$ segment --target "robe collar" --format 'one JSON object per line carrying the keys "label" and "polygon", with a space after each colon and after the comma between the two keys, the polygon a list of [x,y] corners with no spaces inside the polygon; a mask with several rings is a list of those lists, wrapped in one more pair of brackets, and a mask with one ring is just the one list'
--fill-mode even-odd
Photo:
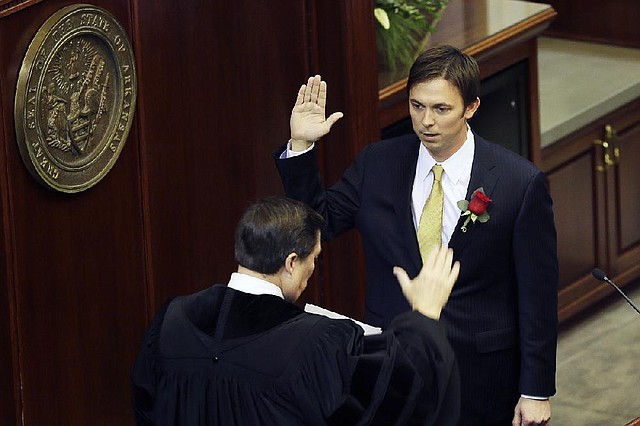
{"label": "robe collar", "polygon": [[276,296],[284,300],[283,293],[279,287],[267,281],[241,273],[236,272],[232,274],[227,286],[228,287],[238,291],[255,295],[267,295],[265,294]]}

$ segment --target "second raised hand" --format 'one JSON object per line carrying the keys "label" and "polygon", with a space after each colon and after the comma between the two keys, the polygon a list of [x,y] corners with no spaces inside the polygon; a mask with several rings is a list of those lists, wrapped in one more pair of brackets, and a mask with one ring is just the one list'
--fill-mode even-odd
{"label": "second raised hand", "polygon": [[460,266],[459,261],[453,262],[453,250],[444,245],[439,247],[435,246],[430,252],[422,268],[417,276],[412,281],[402,267],[394,267],[393,271],[402,289],[403,293],[413,308],[428,317],[437,320],[450,295],[454,284],[459,274]]}
{"label": "second raised hand", "polygon": [[307,84],[303,84],[299,89],[295,104],[292,110],[290,121],[292,148],[295,151],[301,151],[307,149],[313,143],[329,132],[333,124],[343,117],[343,112],[335,112],[325,119],[325,110],[327,98],[327,85],[325,81],[322,81],[320,75],[316,75],[308,79]]}

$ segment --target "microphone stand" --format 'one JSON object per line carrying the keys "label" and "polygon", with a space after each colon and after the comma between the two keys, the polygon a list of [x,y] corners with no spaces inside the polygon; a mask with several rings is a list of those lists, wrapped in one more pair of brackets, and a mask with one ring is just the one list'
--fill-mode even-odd
{"label": "microphone stand", "polygon": [[618,293],[622,295],[622,296],[635,311],[640,315],[640,311],[638,308],[626,295],[613,281],[611,281],[603,271],[597,268],[592,270],[592,274],[595,278],[601,281],[606,282],[616,289]]}

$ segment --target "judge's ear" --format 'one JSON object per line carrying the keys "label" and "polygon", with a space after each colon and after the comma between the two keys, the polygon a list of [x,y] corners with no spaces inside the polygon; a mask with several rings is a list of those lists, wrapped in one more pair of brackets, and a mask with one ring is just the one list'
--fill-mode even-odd
{"label": "judge's ear", "polygon": [[292,274],[296,263],[299,257],[296,252],[291,252],[286,258],[284,264],[284,268],[287,273]]}

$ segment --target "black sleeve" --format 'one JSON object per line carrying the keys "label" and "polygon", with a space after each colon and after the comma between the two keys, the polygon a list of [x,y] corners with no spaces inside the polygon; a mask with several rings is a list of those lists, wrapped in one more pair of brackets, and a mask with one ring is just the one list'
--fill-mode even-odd
{"label": "black sleeve", "polygon": [[366,148],[356,158],[337,183],[325,191],[318,167],[317,149],[315,148],[308,152],[288,159],[281,159],[277,156],[283,151],[274,151],[273,156],[277,167],[287,196],[307,204],[323,216],[326,222],[322,234],[324,240],[330,240],[353,228],[360,204],[360,192],[366,160]]}
{"label": "black sleeve", "polygon": [[460,389],[458,368],[451,348],[440,324],[416,312],[408,312],[398,316],[382,335],[364,337],[357,342],[352,360],[351,378],[348,395],[340,407],[334,412],[329,420],[331,424],[414,425],[457,425],[460,408]]}
{"label": "black sleeve", "polygon": [[133,407],[136,424],[139,426],[154,425],[153,414],[155,400],[156,380],[157,363],[159,358],[159,345],[160,331],[169,302],[157,313],[157,314],[149,328],[147,330],[143,338],[142,344],[133,368],[131,377],[132,385]]}

